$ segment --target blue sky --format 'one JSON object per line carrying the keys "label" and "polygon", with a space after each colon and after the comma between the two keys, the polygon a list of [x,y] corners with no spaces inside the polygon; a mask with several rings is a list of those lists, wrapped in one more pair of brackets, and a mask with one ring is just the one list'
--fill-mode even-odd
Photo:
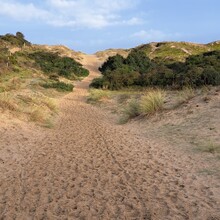
{"label": "blue sky", "polygon": [[27,40],[37,44],[51,44],[49,45],[61,44],[65,45],[75,50],[90,53],[110,48],[130,48],[145,43],[161,41],[188,41],[202,43],[206,43],[220,39],[220,12],[220,0],[34,0],[0,0],[0,34],[10,33],[14,34],[18,31],[23,32]]}

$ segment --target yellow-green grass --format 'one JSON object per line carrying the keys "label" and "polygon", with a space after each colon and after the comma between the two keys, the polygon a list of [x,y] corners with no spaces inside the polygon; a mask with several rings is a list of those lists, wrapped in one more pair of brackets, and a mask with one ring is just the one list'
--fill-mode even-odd
{"label": "yellow-green grass", "polygon": [[89,96],[87,98],[88,102],[95,103],[93,102],[97,102],[104,98],[109,98],[110,96],[110,94],[111,92],[107,90],[97,89],[91,89],[89,92]]}
{"label": "yellow-green grass", "polygon": [[159,111],[163,109],[164,104],[165,92],[159,89],[155,89],[157,90],[149,90],[146,94],[141,97],[140,104],[140,113],[144,115],[150,115],[154,114]]}

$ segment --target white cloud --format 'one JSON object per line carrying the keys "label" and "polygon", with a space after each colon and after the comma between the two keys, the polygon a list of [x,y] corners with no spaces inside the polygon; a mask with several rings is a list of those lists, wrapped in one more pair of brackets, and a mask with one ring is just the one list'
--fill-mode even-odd
{"label": "white cloud", "polygon": [[88,27],[93,28],[102,28],[107,26],[118,25],[132,25],[130,24],[136,25],[140,23],[140,19],[136,18],[130,18],[124,21],[124,19],[120,16],[120,12],[135,7],[136,3],[130,0],[95,0],[92,2],[89,0],[77,0],[73,1],[69,0],[47,0],[48,5],[51,10],[58,12],[59,15],[61,15],[61,18],[52,22],[52,24],[60,26],[61,22],[65,26],[70,26],[66,24],[73,24],[72,26]]}
{"label": "white cloud", "polygon": [[139,1],[125,0],[61,0],[46,0],[43,5],[40,6],[33,3],[29,3],[25,4],[18,1],[12,0],[6,1],[0,0],[0,15],[7,16],[17,20],[26,21],[30,21],[36,19],[44,22],[51,25],[62,27],[62,26],[71,27],[101,28],[109,26],[118,25],[139,25],[142,21],[137,17],[132,17],[126,19],[122,16],[122,12],[134,8]]}
{"label": "white cloud", "polygon": [[131,38],[133,38],[150,42],[155,41],[162,41],[176,39],[181,37],[183,35],[179,33],[166,33],[162,31],[153,29],[149,29],[151,30],[142,30],[131,35]]}
{"label": "white cloud", "polygon": [[170,34],[167,34],[159,30],[157,30],[151,29],[147,31],[143,30],[140,31],[133,34],[132,37],[142,39],[140,40],[153,41],[158,41],[165,40],[168,36],[169,38]]}
{"label": "white cloud", "polygon": [[48,11],[41,9],[38,8],[31,3],[25,5],[20,3],[12,2],[8,1],[10,2],[2,1],[0,0],[0,15],[5,15],[13,18],[19,20],[23,20],[27,21],[33,19],[47,19],[50,17],[50,13]]}
{"label": "white cloud", "polygon": [[142,19],[135,17],[132,18],[128,20],[123,21],[124,24],[131,25],[136,25],[143,24],[143,23]]}

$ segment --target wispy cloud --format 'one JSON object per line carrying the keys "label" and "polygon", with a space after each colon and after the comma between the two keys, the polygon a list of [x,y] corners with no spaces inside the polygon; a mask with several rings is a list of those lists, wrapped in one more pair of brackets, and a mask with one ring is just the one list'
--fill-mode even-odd
{"label": "wispy cloud", "polygon": [[151,30],[142,30],[131,35],[132,38],[134,38],[146,41],[158,41],[169,40],[174,37],[179,37],[180,35],[179,33],[169,34],[171,33],[166,33],[162,31],[153,29],[149,29]]}
{"label": "wispy cloud", "polygon": [[0,0],[0,15],[5,15],[18,20],[22,20],[26,21],[34,19],[42,19],[42,20],[46,19],[46,20],[50,17],[51,17],[50,13],[46,10],[41,9],[36,7],[33,3],[26,4],[22,4],[17,2],[11,1],[4,1]]}
{"label": "wispy cloud", "polygon": [[123,12],[135,8],[139,1],[125,0],[92,0],[94,1],[86,0],[46,0],[43,6],[40,7],[33,3],[26,4],[18,1],[12,0],[6,1],[0,0],[1,7],[0,8],[0,15],[4,15],[18,20],[30,21],[34,19],[37,19],[51,25],[56,26],[60,26],[90,28],[101,28],[109,26],[120,25],[137,25],[142,22],[140,18],[136,17],[126,17],[122,16]]}

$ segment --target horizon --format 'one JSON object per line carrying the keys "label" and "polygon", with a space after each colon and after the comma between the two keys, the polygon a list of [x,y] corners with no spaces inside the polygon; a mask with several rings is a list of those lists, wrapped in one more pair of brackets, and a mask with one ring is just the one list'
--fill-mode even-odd
{"label": "horizon", "polygon": [[0,0],[1,6],[0,10],[1,28],[1,35],[8,33],[14,34],[19,31],[22,32],[27,40],[34,44],[53,45],[63,45],[73,50],[89,54],[108,49],[128,49],[133,48],[142,44],[147,44],[153,42],[175,41],[180,42],[189,42],[201,44],[206,44],[220,39],[220,31],[217,27],[220,16],[217,9],[220,8],[220,2],[216,0],[196,0],[192,2],[189,0],[177,3],[173,0],[169,0],[165,2],[158,0],[138,0],[134,2],[130,0],[107,0],[103,2],[100,0],[94,0],[93,4],[86,0],[48,0],[44,1],[40,0],[33,1],[25,0],[12,0],[6,1]]}

